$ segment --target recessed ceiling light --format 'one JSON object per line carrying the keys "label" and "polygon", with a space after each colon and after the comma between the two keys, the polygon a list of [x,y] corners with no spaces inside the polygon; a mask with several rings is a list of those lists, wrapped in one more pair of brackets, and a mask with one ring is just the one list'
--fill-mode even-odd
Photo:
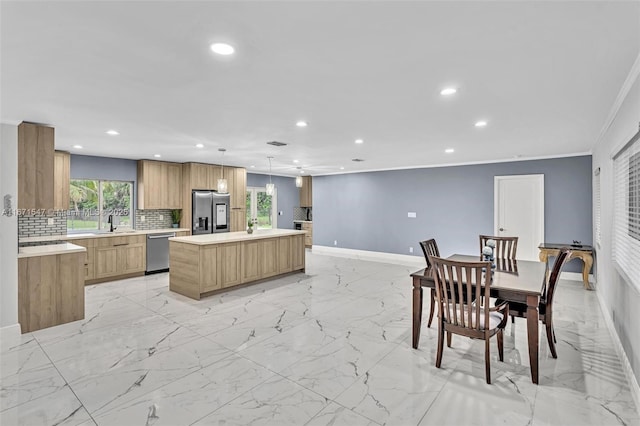
{"label": "recessed ceiling light", "polygon": [[224,43],[213,43],[210,47],[213,52],[220,55],[229,55],[234,54],[235,50],[231,45]]}
{"label": "recessed ceiling light", "polygon": [[204,148],[204,144],[200,143],[195,145],[197,146],[195,147],[200,148]]}
{"label": "recessed ceiling light", "polygon": [[449,87],[441,90],[440,94],[444,96],[447,96],[455,94],[457,91],[457,89],[453,87]]}
{"label": "recessed ceiling light", "polygon": [[344,170],[344,167],[340,167],[340,170]]}
{"label": "recessed ceiling light", "polygon": [[303,174],[306,172],[304,170],[300,170],[300,173]]}
{"label": "recessed ceiling light", "polygon": [[309,124],[305,121],[301,121],[303,120],[299,121],[296,124],[297,127],[307,127],[308,125]]}
{"label": "recessed ceiling light", "polygon": [[252,165],[249,167],[254,168],[255,168],[255,165]]}
{"label": "recessed ceiling light", "polygon": [[363,139],[356,139],[355,142],[357,144],[363,144],[364,140],[363,142]]}
{"label": "recessed ceiling light", "polygon": [[73,148],[76,149],[83,149],[83,146],[79,145],[73,145]]}
{"label": "recessed ceiling light", "polygon": [[294,158],[293,163],[297,163],[300,161],[296,159],[295,160]]}
{"label": "recessed ceiling light", "polygon": [[487,125],[487,121],[481,120],[482,121],[478,121],[475,123],[475,127],[485,127]]}
{"label": "recessed ceiling light", "polygon": [[454,149],[453,148],[449,148],[445,150],[445,153],[453,153],[454,151]]}
{"label": "recessed ceiling light", "polygon": [[159,154],[154,154],[155,159],[156,158],[160,158],[162,156]]}
{"label": "recessed ceiling light", "polygon": [[106,130],[106,134],[114,136],[119,135],[119,132],[115,130],[108,130],[107,132]]}

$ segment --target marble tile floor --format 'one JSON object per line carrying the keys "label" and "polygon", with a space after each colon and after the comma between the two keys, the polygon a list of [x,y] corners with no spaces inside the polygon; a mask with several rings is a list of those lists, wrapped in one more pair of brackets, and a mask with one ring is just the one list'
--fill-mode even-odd
{"label": "marble tile floor", "polygon": [[497,345],[492,342],[492,386],[484,383],[483,342],[454,337],[453,348],[445,348],[442,369],[435,368],[436,328],[423,328],[419,350],[411,349],[411,279],[412,267],[317,255],[308,252],[306,274],[296,274],[195,301],[168,291],[168,274],[160,274],[86,287],[86,320],[25,334],[18,343],[0,342],[1,382],[0,425],[475,425],[640,425],[640,417],[593,291],[584,291],[581,282],[561,281],[555,305],[559,359],[550,357],[543,330],[540,337],[540,386],[533,385],[530,381],[525,319],[507,327],[504,364],[497,360]]}

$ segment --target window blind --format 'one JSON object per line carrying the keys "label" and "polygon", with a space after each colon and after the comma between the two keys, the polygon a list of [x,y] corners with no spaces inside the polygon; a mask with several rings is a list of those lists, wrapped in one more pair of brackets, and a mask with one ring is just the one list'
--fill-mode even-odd
{"label": "window blind", "polygon": [[598,245],[602,244],[601,243],[601,194],[600,167],[595,171],[594,184],[594,191],[595,219],[595,240]]}
{"label": "window blind", "polygon": [[616,264],[636,288],[640,289],[640,131],[614,156],[614,224],[613,247],[613,258]]}

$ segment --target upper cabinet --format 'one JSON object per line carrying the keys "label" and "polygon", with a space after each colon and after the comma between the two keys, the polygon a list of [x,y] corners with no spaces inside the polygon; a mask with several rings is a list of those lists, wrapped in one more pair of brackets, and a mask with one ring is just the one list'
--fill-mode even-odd
{"label": "upper cabinet", "polygon": [[230,167],[224,167],[224,176],[227,180],[228,188],[230,195],[230,207],[233,209],[246,209],[246,168]]}
{"label": "upper cabinet", "polygon": [[299,191],[300,198],[300,207],[312,207],[312,176],[302,176],[303,184]]}
{"label": "upper cabinet", "polygon": [[23,122],[18,127],[18,209],[54,209],[54,128],[45,126]]}
{"label": "upper cabinet", "polygon": [[146,160],[138,161],[137,183],[138,189],[137,193],[138,209],[182,209],[182,165],[178,163],[174,163]]}
{"label": "upper cabinet", "polygon": [[70,205],[70,154],[67,152],[59,151],[55,151],[54,156],[54,208],[61,210],[68,210]]}

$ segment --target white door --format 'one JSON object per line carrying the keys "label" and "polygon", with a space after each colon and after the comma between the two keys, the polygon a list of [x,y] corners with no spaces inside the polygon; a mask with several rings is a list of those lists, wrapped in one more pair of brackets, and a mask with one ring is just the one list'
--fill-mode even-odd
{"label": "white door", "polygon": [[256,229],[273,229],[277,228],[277,188],[276,188],[273,196],[267,195],[266,188],[250,187],[247,190],[247,220],[251,220],[253,222]]}
{"label": "white door", "polygon": [[516,258],[523,260],[539,261],[539,244],[544,243],[544,175],[532,175],[494,176],[494,231],[496,236],[519,236]]}

